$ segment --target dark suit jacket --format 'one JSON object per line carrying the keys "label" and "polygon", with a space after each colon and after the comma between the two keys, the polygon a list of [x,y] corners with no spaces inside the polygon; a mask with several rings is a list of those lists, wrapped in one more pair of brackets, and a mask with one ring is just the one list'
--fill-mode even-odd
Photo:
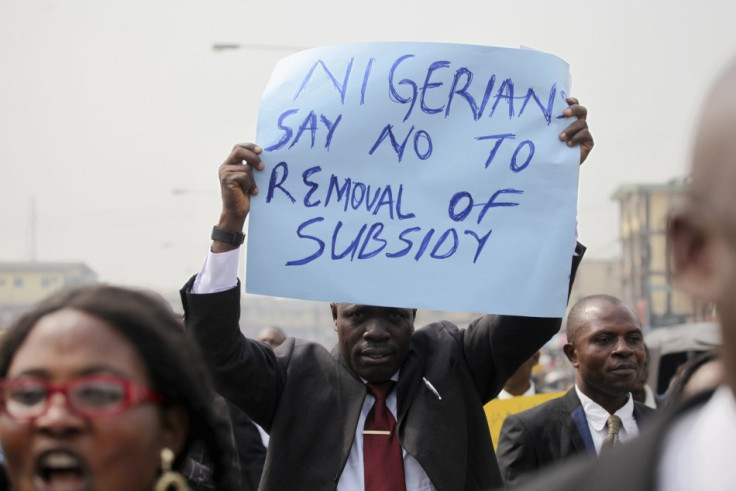
{"label": "dark suit jacket", "polygon": [[[539,469],[572,455],[587,452],[595,455],[595,450],[584,411],[574,387],[563,396],[522,412],[508,416],[503,423],[499,438],[497,456],[503,478],[507,486],[514,486],[534,476]],[[634,406],[634,416],[638,424],[652,414],[654,410],[635,401]]]}
{"label": "dark suit jacket", "polygon": [[261,435],[254,423],[236,406],[229,402],[227,402],[227,411],[232,427],[235,445],[238,457],[240,475],[241,491],[254,491],[258,489],[265,459],[266,449],[262,442]]}
{"label": "dark suit jacket", "polygon": [[584,454],[571,459],[560,466],[554,466],[538,474],[534,479],[520,487],[519,491],[636,491],[652,491],[658,489],[657,472],[667,432],[680,417],[689,412],[699,410],[712,394],[710,392],[696,396],[671,414],[660,414],[654,417],[636,440],[614,449],[599,459],[590,458]]}
{"label": "dark suit jacket", "polygon": [[[190,294],[193,279],[181,290],[188,328],[195,337],[213,374],[216,390],[239,407],[256,423],[271,434],[260,490],[334,490],[349,456],[366,390],[359,377],[347,367],[336,349],[328,351],[321,345],[291,338],[274,351],[265,345],[245,338],[238,328],[240,291],[239,287],[220,293],[203,295]],[[465,331],[448,322],[435,323],[413,331],[408,355],[401,367],[397,387],[397,415],[399,437],[402,447],[418,461],[438,491],[485,490],[500,486],[502,481],[494,453],[483,405],[495,396],[518,367],[559,330],[561,319],[532,318],[508,316],[485,316],[473,321]],[[424,376],[441,395],[441,400],[423,384]],[[573,260],[572,279],[582,254]]]}

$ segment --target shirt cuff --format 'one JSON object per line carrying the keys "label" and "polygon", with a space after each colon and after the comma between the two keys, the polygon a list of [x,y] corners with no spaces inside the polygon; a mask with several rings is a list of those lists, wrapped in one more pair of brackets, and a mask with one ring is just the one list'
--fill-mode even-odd
{"label": "shirt cuff", "polygon": [[192,289],[192,293],[197,294],[205,294],[222,292],[233,288],[237,286],[237,275],[240,249],[235,249],[230,251],[221,253],[214,253],[210,251],[205,258],[204,263],[200,272],[196,277]]}

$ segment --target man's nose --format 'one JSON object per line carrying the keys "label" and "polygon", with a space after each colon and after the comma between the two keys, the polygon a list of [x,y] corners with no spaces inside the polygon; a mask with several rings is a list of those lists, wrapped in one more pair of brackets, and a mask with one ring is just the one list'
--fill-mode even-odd
{"label": "man's nose", "polygon": [[629,342],[623,337],[619,337],[614,348],[614,354],[622,356],[629,356],[633,354],[633,349]]}
{"label": "man's nose", "polygon": [[364,335],[365,338],[371,340],[381,340],[388,339],[390,336],[389,332],[385,324],[379,319],[373,319],[367,323]]}

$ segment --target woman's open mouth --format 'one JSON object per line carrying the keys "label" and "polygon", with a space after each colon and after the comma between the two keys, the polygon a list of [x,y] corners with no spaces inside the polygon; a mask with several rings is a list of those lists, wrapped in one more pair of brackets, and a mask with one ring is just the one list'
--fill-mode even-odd
{"label": "woman's open mouth", "polygon": [[89,477],[82,460],[78,455],[67,450],[55,449],[43,453],[37,458],[34,476],[34,488],[39,491],[85,491],[90,489]]}

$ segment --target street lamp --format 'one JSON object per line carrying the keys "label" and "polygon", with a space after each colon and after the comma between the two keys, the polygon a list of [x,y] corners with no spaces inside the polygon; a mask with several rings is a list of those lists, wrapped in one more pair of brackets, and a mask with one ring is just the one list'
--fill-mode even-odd
{"label": "street lamp", "polygon": [[221,52],[244,49],[247,50],[258,50],[284,52],[296,52],[309,48],[303,46],[283,45],[261,44],[254,44],[248,43],[244,44],[234,43],[213,43],[212,50],[216,52]]}
{"label": "street lamp", "polygon": [[171,191],[174,196],[195,195],[201,195],[212,196],[217,195],[220,193],[214,190],[210,190],[187,188],[175,188],[171,190]]}

